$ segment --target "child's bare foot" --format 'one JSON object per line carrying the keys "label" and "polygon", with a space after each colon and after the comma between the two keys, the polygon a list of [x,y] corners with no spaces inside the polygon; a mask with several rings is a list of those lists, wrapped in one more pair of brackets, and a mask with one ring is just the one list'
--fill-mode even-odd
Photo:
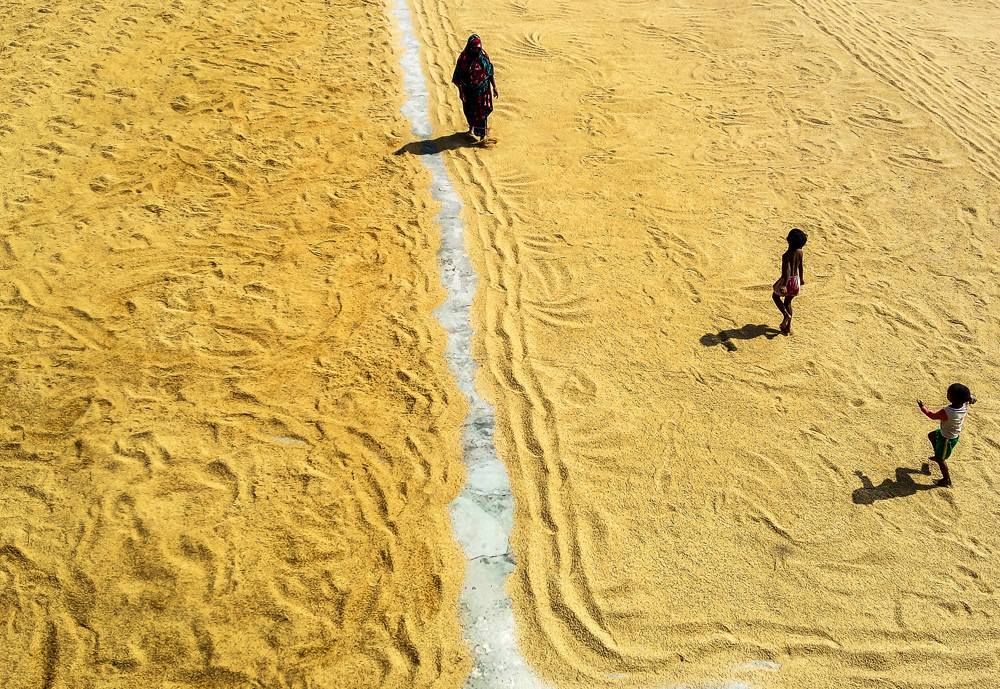
{"label": "child's bare foot", "polygon": [[943,479],[934,479],[933,482],[934,485],[940,487],[952,487],[951,481],[946,481]]}

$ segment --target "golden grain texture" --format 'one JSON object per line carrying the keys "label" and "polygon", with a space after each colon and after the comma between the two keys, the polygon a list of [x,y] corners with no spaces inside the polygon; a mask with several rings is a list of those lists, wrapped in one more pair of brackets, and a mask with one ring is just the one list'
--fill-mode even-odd
{"label": "golden grain texture", "polygon": [[0,147],[3,217],[0,250],[0,683],[10,689],[81,687],[456,687],[468,669],[456,609],[464,562],[451,538],[446,507],[464,480],[457,432],[466,406],[443,361],[444,334],[430,313],[443,297],[436,265],[437,238],[426,172],[413,159],[391,155],[410,126],[400,115],[401,83],[394,37],[384,6],[359,1],[6,3],[0,13]]}
{"label": "golden grain texture", "polygon": [[[995,12],[989,2],[909,3],[794,0],[787,3],[513,0],[486,5],[455,0],[415,0],[437,131],[466,209],[469,251],[483,279],[474,307],[481,388],[497,409],[496,445],[510,473],[516,508],[512,546],[518,563],[509,585],[522,648],[539,673],[558,687],[709,686],[741,681],[757,687],[993,687],[997,668],[1000,486],[995,460],[1000,441],[994,344],[1000,336],[998,152]],[[475,31],[494,60],[500,96],[490,124],[496,144],[479,149],[450,136],[466,129],[450,78],[458,51]],[[948,383],[962,381],[981,394],[952,462],[955,489],[933,489],[926,433],[934,427],[916,410],[916,397],[942,407]],[[790,338],[777,334],[779,315],[770,297],[787,231],[795,225],[807,231],[806,280]]]}

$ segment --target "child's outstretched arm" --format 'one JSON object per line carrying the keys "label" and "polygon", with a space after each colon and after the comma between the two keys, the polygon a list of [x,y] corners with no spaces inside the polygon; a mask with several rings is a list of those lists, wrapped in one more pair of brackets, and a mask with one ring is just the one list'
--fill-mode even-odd
{"label": "child's outstretched arm", "polygon": [[947,413],[942,409],[937,412],[932,412],[926,408],[921,400],[917,400],[921,411],[929,418],[935,420],[941,421],[947,419]]}

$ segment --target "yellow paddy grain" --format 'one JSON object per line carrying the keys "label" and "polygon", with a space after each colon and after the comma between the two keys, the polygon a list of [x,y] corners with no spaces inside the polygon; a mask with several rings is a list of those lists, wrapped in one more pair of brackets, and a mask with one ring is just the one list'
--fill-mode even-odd
{"label": "yellow paddy grain", "polygon": [[[826,0],[761,3],[620,0],[477,3],[415,0],[439,137],[466,129],[450,75],[467,35],[478,32],[494,62],[500,95],[491,123],[495,146],[454,148],[444,153],[465,203],[469,250],[483,278],[474,308],[482,387],[497,407],[497,446],[511,476],[516,506],[513,546],[518,565],[510,583],[521,647],[542,676],[560,687],[709,685],[736,680],[774,687],[990,687],[996,680],[999,495],[994,458],[1000,441],[993,346],[1000,334],[997,248],[1000,100],[993,41],[1000,25],[988,3],[860,3]],[[941,406],[948,383],[964,381],[984,399],[972,412],[952,465],[955,489],[932,489],[925,434],[934,427],[916,410],[916,397]],[[770,295],[787,231],[795,225],[810,234],[792,338],[781,337]]]}
{"label": "yellow paddy grain", "polygon": [[0,685],[12,689],[75,687],[458,687],[469,667],[456,612],[463,562],[451,537],[446,507],[463,482],[457,435],[465,406],[443,359],[444,334],[429,312],[443,298],[435,257],[437,241],[426,173],[410,158],[392,156],[410,125],[397,113],[402,96],[394,36],[383,7],[361,2],[176,2],[165,3],[8,3],[0,12],[0,158],[3,162],[0,264]]}

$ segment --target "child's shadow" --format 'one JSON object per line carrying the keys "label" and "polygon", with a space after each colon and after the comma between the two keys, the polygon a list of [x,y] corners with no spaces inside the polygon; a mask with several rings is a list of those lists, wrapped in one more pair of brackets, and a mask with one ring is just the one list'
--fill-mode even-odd
{"label": "child's shadow", "polygon": [[854,472],[862,482],[862,487],[855,489],[852,494],[852,501],[856,504],[869,505],[876,501],[911,496],[918,492],[932,489],[938,487],[933,484],[919,484],[914,482],[911,475],[915,474],[930,476],[930,470],[928,462],[923,464],[920,470],[901,467],[895,469],[896,480],[885,479],[879,486],[875,486],[867,476],[859,470]]}
{"label": "child's shadow", "polygon": [[747,340],[763,336],[768,339],[772,339],[780,334],[779,330],[767,325],[762,324],[758,325],[747,324],[738,329],[723,330],[717,333],[707,333],[700,338],[700,343],[707,347],[711,347],[720,344],[727,350],[731,352],[737,350],[736,345],[730,340],[734,339]]}

